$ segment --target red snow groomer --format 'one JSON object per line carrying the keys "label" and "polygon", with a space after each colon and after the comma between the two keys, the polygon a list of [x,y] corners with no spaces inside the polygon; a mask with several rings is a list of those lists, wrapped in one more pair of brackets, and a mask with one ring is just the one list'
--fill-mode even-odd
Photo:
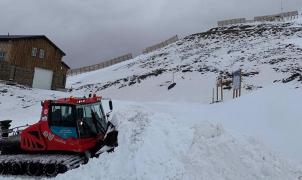
{"label": "red snow groomer", "polygon": [[103,152],[111,152],[118,145],[117,140],[118,132],[115,127],[108,119],[113,108],[111,99],[109,102],[110,112],[105,115],[102,105],[102,98],[95,95],[86,98],[76,98],[72,97],[55,100],[47,100],[42,102],[42,111],[40,121],[35,124],[28,126],[23,126],[10,129],[11,120],[1,121],[0,124],[1,129],[0,146],[1,153],[0,158],[0,174],[5,175],[21,175],[26,174],[32,176],[56,176],[56,175],[78,167],[82,164],[87,163],[89,158],[93,157],[97,157]]}

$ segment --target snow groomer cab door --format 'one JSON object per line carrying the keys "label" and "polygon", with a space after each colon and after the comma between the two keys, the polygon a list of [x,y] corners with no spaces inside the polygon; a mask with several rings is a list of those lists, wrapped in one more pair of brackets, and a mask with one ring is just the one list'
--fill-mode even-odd
{"label": "snow groomer cab door", "polygon": [[83,151],[86,149],[89,150],[99,145],[104,139],[105,134],[107,129],[107,121],[105,116],[104,113],[101,102],[97,102],[91,104],[77,105],[76,108],[77,123],[79,138],[79,143]]}
{"label": "snow groomer cab door", "polygon": [[46,140],[47,148],[47,150],[59,151],[63,151],[80,152],[79,143],[75,113],[75,107],[74,105],[66,104],[50,104],[49,107],[48,126],[48,130],[42,130],[42,133]]}

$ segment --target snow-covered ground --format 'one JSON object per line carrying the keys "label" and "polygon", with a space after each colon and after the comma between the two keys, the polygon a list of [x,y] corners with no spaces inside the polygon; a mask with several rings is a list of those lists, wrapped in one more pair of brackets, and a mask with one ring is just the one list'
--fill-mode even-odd
{"label": "snow-covered ground", "polygon": [[[302,134],[299,130],[302,126],[300,121],[302,114],[296,113],[301,104],[302,92],[294,89],[290,86],[272,86],[238,99],[223,104],[205,105],[187,103],[173,103],[153,102],[145,103],[116,101],[116,110],[113,119],[118,125],[120,131],[119,146],[114,153],[102,156],[77,170],[71,171],[57,178],[62,179],[69,177],[80,179],[82,173],[93,179],[103,178],[108,179],[233,179],[297,179],[302,175],[301,162],[302,158],[300,154],[302,147],[299,141]],[[98,169],[98,173],[92,173],[91,169]],[[280,102],[279,94],[285,94]],[[289,161],[284,157],[292,157]]]}
{"label": "snow-covered ground", "polygon": [[[97,159],[92,159],[87,165],[58,176],[57,179],[81,179],[85,178],[94,179],[236,179],[297,179],[302,176],[301,153],[302,147],[298,140],[302,137],[301,126],[301,113],[296,113],[301,105],[302,92],[298,89],[294,89],[292,84],[287,85],[274,85],[225,103],[204,105],[196,103],[146,102],[134,102],[114,100],[114,112],[112,120],[119,128],[119,146],[114,153],[104,154]],[[9,91],[0,97],[1,105],[1,117],[7,117],[15,120],[15,125],[20,125],[26,122],[33,123],[39,118],[40,104],[39,100],[41,96],[52,97],[68,96],[71,94],[50,91],[23,89],[7,86],[0,87]],[[7,113],[10,109],[4,109],[5,103],[4,99],[15,105],[15,113]],[[36,99],[23,107],[18,97],[14,94],[22,95],[25,101]],[[18,112],[22,109],[22,114]]]}
{"label": "snow-covered ground", "polygon": [[[0,119],[13,119],[13,126],[36,122],[40,115],[40,101],[46,99],[52,99],[69,96],[83,96],[95,91],[100,95],[113,98],[114,104],[114,110],[112,121],[117,125],[119,132],[119,144],[114,153],[104,153],[98,159],[94,158],[88,164],[59,176],[55,179],[187,179],[222,180],[226,179],[235,180],[249,179],[254,180],[297,180],[302,179],[302,144],[300,140],[302,136],[302,114],[298,112],[302,106],[301,76],[302,68],[302,50],[299,44],[302,34],[302,26],[299,20],[291,23],[269,24],[257,24],[241,27],[215,28],[207,32],[189,36],[161,50],[129,60],[101,70],[70,77],[67,82],[72,91],[68,93],[25,88],[12,86],[0,85]],[[243,84],[243,96],[233,100],[231,96],[231,90],[225,90],[225,99],[224,103],[210,104],[215,79],[221,70],[229,78],[232,71],[240,68],[244,71]],[[172,71],[177,85],[172,89],[167,91],[172,79]],[[13,177],[0,177],[7,180]]]}

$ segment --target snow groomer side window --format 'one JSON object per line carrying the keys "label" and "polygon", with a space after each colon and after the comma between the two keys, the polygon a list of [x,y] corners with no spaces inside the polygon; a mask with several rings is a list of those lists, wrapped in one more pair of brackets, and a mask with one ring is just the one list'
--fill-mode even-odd
{"label": "snow groomer side window", "polygon": [[73,137],[73,138],[77,138],[76,124],[74,118],[73,114],[73,110],[72,106],[62,105],[53,105],[51,108],[50,124],[50,128],[53,134],[54,134],[64,139],[67,139]]}

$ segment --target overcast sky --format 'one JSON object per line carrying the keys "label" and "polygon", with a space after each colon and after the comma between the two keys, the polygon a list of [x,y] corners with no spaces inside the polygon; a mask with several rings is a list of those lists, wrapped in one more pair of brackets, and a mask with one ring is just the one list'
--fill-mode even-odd
{"label": "overcast sky", "polygon": [[[217,20],[242,17],[251,18],[254,16],[281,12],[281,0],[0,0],[0,5],[1,9],[0,14],[0,34],[15,34],[38,35],[42,34],[47,36],[63,50],[67,54],[64,58],[64,61],[73,68],[85,65],[94,64],[130,52],[139,53],[144,48],[166,39],[176,34],[182,37],[195,33],[204,31],[216,25]],[[288,11],[302,9],[302,0],[283,0],[284,11]]]}

